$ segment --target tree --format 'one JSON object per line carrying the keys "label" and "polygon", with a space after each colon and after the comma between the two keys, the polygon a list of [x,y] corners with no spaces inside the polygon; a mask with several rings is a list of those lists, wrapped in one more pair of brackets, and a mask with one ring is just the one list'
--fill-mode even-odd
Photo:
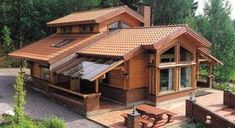
{"label": "tree", "polygon": [[4,26],[2,32],[2,36],[3,42],[2,40],[3,44],[2,45],[4,49],[5,53],[8,53],[11,49],[12,51],[11,46],[12,41],[10,35],[11,37],[11,34],[10,29],[6,26]]}
{"label": "tree", "polygon": [[204,26],[207,29],[201,30],[203,34],[208,40],[212,42],[212,54],[215,56],[224,63],[224,66],[217,66],[215,69],[215,74],[218,81],[220,81],[224,82],[228,80],[234,68],[235,64],[235,33],[229,14],[230,16],[230,4],[226,2],[226,4],[224,0],[210,0],[208,4],[207,2],[204,12],[205,10],[205,16],[207,20],[203,22],[208,26]]}
{"label": "tree", "polygon": [[235,20],[234,18],[233,22],[234,30],[235,28]]}
{"label": "tree", "polygon": [[19,72],[16,78],[15,85],[14,83],[15,92],[14,99],[15,103],[14,110],[15,113],[14,118],[14,123],[17,125],[21,125],[22,122],[24,122],[24,106],[26,101],[25,100],[26,92],[24,88],[24,74],[23,72]]}
{"label": "tree", "polygon": [[190,16],[191,15],[193,16],[195,13],[197,6],[197,2],[194,2],[194,0],[157,0],[153,0],[148,3],[153,6],[151,7],[153,8],[152,13],[155,15],[151,18],[153,18],[153,24],[156,25],[160,25],[165,24],[163,25],[172,24],[180,24],[184,23],[186,17]]}

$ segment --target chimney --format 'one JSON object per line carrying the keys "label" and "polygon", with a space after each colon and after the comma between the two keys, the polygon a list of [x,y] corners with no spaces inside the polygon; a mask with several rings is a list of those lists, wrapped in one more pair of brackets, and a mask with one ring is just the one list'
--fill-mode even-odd
{"label": "chimney", "polygon": [[140,14],[144,17],[144,26],[147,27],[151,25],[151,7],[149,6],[141,6]]}

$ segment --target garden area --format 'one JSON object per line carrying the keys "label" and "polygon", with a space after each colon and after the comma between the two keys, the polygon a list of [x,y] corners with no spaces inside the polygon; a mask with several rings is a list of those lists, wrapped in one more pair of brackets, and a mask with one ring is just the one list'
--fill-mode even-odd
{"label": "garden area", "polygon": [[31,120],[30,118],[26,117],[19,123],[15,123],[14,121],[14,117],[12,116],[0,116],[0,128],[65,128],[65,124],[64,121],[54,116],[51,116],[44,119],[40,121],[38,120]]}
{"label": "garden area", "polygon": [[26,68],[21,68],[21,70],[18,74],[15,80],[15,82],[13,86],[15,91],[13,98],[14,98],[14,105],[13,110],[6,111],[1,115],[0,116],[0,128],[64,128],[66,127],[65,122],[65,121],[55,116],[47,116],[42,118],[44,119],[40,120],[34,120],[27,116],[26,117],[25,111],[26,95],[24,73],[25,75],[24,70]]}

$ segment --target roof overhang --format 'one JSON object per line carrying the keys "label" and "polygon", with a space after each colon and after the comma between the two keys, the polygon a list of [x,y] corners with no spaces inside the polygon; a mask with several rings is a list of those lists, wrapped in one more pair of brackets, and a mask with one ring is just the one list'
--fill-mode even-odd
{"label": "roof overhang", "polygon": [[204,48],[198,48],[197,50],[199,54],[200,54],[206,59],[201,59],[201,62],[205,62],[209,63],[213,65],[224,65],[223,62],[222,62],[215,57],[213,56],[209,53],[204,50]]}
{"label": "roof overhang", "polygon": [[[109,19],[124,13],[126,13],[143,23],[144,23],[144,19],[143,16],[142,16],[133,10],[126,6],[123,6],[118,9],[109,13],[93,19],[77,21],[71,21],[56,23],[56,22],[58,19],[48,22],[47,25],[51,27],[56,26],[62,26],[78,24],[98,24],[103,22]],[[64,18],[63,16],[62,18]]]}
{"label": "roof overhang", "polygon": [[199,47],[205,47],[209,48],[211,45],[211,43],[202,36],[189,28],[185,26],[174,32],[162,39],[153,44],[154,48],[157,49],[163,45],[170,42],[175,39],[183,35],[195,41]]}

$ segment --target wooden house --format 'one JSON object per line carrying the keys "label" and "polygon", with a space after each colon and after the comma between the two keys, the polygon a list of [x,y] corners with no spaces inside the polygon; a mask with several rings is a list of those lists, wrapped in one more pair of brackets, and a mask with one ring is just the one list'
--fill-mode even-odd
{"label": "wooden house", "polygon": [[211,43],[186,25],[151,26],[150,20],[151,8],[144,5],[139,13],[125,6],[116,7],[77,12],[71,14],[47,23],[49,27],[56,28],[56,33],[38,41],[13,52],[9,54],[12,58],[27,60],[30,67],[30,85],[54,99],[59,99],[59,102],[66,104],[77,111],[87,116],[91,115],[101,108],[101,99],[105,99],[117,103],[125,105],[147,102],[155,105],[161,102],[189,95],[193,91],[197,88],[198,72],[200,63],[204,63],[209,65],[210,72],[213,66],[222,63],[210,54],[210,49]]}

